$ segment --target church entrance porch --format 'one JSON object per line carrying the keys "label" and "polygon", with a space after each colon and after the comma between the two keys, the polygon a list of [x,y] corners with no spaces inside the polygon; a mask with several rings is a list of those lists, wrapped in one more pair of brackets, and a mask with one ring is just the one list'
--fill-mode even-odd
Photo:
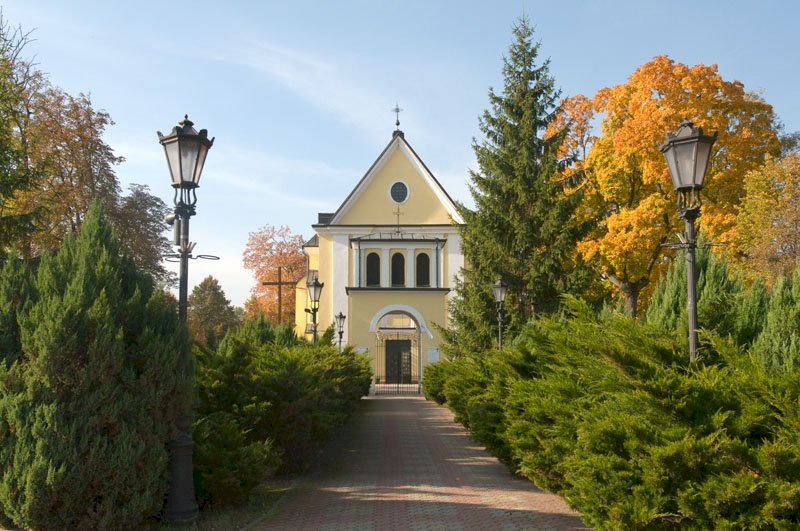
{"label": "church entrance porch", "polygon": [[402,339],[387,339],[385,342],[385,352],[386,384],[411,384],[412,367],[411,358],[411,341]]}
{"label": "church entrance porch", "polygon": [[374,375],[373,394],[420,394],[420,380],[419,329],[414,319],[406,314],[400,313],[389,313],[379,321],[379,326],[376,332],[376,345],[373,371]]}

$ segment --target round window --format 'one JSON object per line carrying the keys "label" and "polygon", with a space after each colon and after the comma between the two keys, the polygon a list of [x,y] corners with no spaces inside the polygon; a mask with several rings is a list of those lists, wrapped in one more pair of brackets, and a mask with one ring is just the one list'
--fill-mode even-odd
{"label": "round window", "polygon": [[405,183],[401,182],[396,182],[391,186],[390,193],[391,197],[394,202],[399,204],[405,202],[408,197],[408,189]]}

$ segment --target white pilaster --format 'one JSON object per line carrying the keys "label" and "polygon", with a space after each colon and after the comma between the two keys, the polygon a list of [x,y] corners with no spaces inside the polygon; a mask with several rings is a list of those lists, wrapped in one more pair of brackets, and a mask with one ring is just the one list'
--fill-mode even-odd
{"label": "white pilaster", "polygon": [[415,269],[416,265],[415,256],[416,247],[409,247],[406,252],[406,287],[415,287],[416,284],[415,279]]}
{"label": "white pilaster", "polygon": [[359,282],[360,278],[359,272],[362,265],[363,257],[361,252],[356,244],[351,244],[351,248],[350,250],[352,257],[352,282],[350,282],[349,286],[356,287],[362,287],[361,283]]}
{"label": "white pilaster", "polygon": [[[461,270],[464,265],[464,259],[461,253],[460,236],[457,234],[449,234],[447,241],[447,254],[446,258],[447,262],[449,277],[443,287],[448,287],[453,288],[455,285],[455,278],[461,278]],[[449,297],[455,296],[455,292],[451,290]]]}
{"label": "white pilaster", "polygon": [[[333,264],[332,274],[333,278],[332,293],[332,306],[330,316],[330,322],[326,323],[320,323],[320,325],[326,327],[333,322],[333,316],[339,313],[340,311],[346,315],[348,312],[347,294],[345,288],[348,284],[348,278],[350,269],[349,260],[349,239],[347,235],[334,235],[332,252]],[[346,344],[348,337],[346,325],[342,342]]]}
{"label": "white pilaster", "polygon": [[390,266],[390,250],[388,247],[382,249],[381,268],[381,287],[391,287]]}

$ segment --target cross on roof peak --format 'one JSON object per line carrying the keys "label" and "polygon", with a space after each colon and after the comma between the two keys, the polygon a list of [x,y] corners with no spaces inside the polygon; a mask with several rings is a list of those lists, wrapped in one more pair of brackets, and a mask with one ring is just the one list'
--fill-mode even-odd
{"label": "cross on roof peak", "polygon": [[396,127],[398,131],[399,129],[400,124],[399,117],[399,113],[403,111],[404,110],[400,108],[398,103],[396,102],[395,108],[391,110],[396,114]]}

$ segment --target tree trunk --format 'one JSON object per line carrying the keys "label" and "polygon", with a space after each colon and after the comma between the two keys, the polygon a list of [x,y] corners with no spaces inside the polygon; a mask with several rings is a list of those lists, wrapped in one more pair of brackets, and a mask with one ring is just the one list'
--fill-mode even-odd
{"label": "tree trunk", "polygon": [[607,277],[623,294],[625,298],[625,311],[627,315],[636,319],[638,307],[638,298],[642,288],[648,283],[640,281],[635,283],[625,280],[623,280],[616,276],[608,273]]}
{"label": "tree trunk", "polygon": [[622,290],[625,297],[625,310],[627,315],[635,319],[637,314],[638,303],[639,289],[634,289],[634,287],[629,285],[627,289],[623,288]]}

